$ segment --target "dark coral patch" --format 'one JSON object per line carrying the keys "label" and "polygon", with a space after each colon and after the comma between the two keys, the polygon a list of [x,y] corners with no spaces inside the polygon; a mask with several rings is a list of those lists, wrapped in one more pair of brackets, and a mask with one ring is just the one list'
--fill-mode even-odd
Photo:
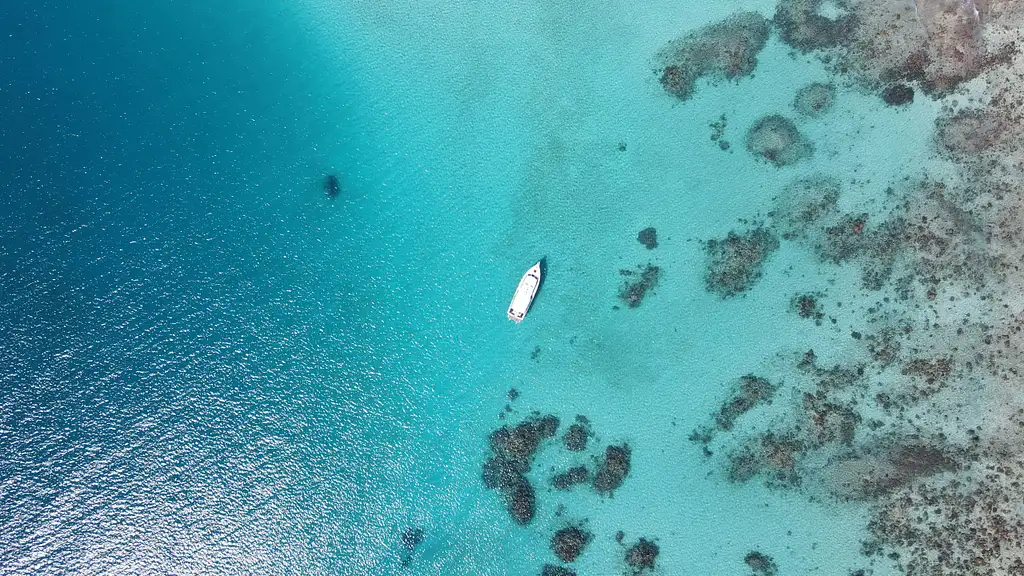
{"label": "dark coral patch", "polygon": [[889,106],[902,106],[912,103],[914,99],[914,92],[913,88],[906,84],[898,83],[886,87],[883,91],[881,96],[884,102]]}
{"label": "dark coral patch", "polygon": [[511,485],[504,488],[503,493],[505,500],[507,510],[514,520],[521,525],[528,524],[534,517],[536,510],[536,496],[535,491],[532,485],[525,477],[520,475],[515,478]]}
{"label": "dark coral patch", "polygon": [[529,462],[542,441],[554,436],[559,425],[559,419],[552,415],[529,417],[514,427],[504,426],[492,432],[489,438],[491,448],[496,455],[514,460]]}
{"label": "dark coral patch", "polygon": [[656,287],[659,281],[661,274],[661,268],[650,263],[640,269],[640,277],[632,281],[626,281],[620,289],[618,297],[630,308],[637,308],[644,300],[648,293]]}
{"label": "dark coral patch", "polygon": [[716,425],[722,430],[730,431],[739,417],[760,404],[769,403],[776,390],[776,386],[764,378],[750,374],[741,377],[733,394],[720,408],[718,412],[714,417]]}
{"label": "dark coral patch", "polygon": [[802,52],[810,52],[834,47],[848,41],[856,27],[856,18],[848,13],[831,19],[820,12],[824,0],[780,0],[776,8],[774,23],[782,40],[790,46]]}
{"label": "dark coral patch", "polygon": [[774,234],[764,227],[758,227],[742,235],[730,232],[725,239],[719,240],[712,239],[707,242],[706,247],[709,258],[705,281],[707,290],[723,298],[728,298],[749,290],[761,277],[763,264],[779,246],[779,241]]}
{"label": "dark coral patch", "polygon": [[401,562],[403,566],[407,566],[412,563],[413,556],[415,551],[424,540],[425,532],[422,528],[415,527],[411,527],[404,531],[401,538],[401,542],[403,550],[401,556]]}
{"label": "dark coral patch", "polygon": [[633,574],[637,575],[649,571],[653,571],[655,567],[655,560],[659,553],[659,547],[654,542],[641,537],[639,541],[628,549],[625,558],[626,563],[632,570]]}
{"label": "dark coral patch", "polygon": [[570,563],[575,561],[583,551],[592,538],[592,534],[578,526],[568,526],[557,531],[553,536],[551,542],[551,546],[552,550],[558,558],[564,562]]}
{"label": "dark coral patch", "polygon": [[660,82],[663,88],[670,94],[682,100],[690,98],[694,93],[696,81],[701,78],[707,78],[713,81],[732,80],[752,74],[757,65],[757,56],[766,44],[770,31],[769,23],[759,14],[752,12],[739,12],[721,22],[706,26],[670,44],[660,55],[665,64],[661,72]]}
{"label": "dark coral patch", "polygon": [[536,509],[536,496],[534,488],[525,475],[530,469],[533,457],[541,442],[555,435],[559,424],[558,417],[548,416],[532,416],[514,427],[504,426],[492,432],[489,438],[489,442],[493,455],[484,463],[482,479],[487,488],[500,490],[508,512],[518,524],[527,524],[532,520]]}
{"label": "dark coral patch", "polygon": [[791,308],[800,318],[820,320],[825,316],[821,309],[819,301],[820,295],[811,293],[795,295],[791,302]]}
{"label": "dark coral patch", "polygon": [[333,200],[340,194],[341,186],[338,176],[332,174],[325,177],[323,184],[323,189],[325,194],[328,198]]}
{"label": "dark coral patch", "polygon": [[560,566],[549,564],[545,564],[542,569],[541,576],[576,576],[576,572],[570,569]]}
{"label": "dark coral patch", "polygon": [[851,407],[829,401],[822,391],[815,394],[807,393],[803,394],[803,407],[808,419],[807,430],[810,442],[814,445],[818,446],[834,442],[839,442],[846,445],[852,444],[857,425],[861,422],[861,418]]}
{"label": "dark coral patch", "polygon": [[752,551],[745,556],[744,561],[756,576],[777,576],[778,572],[777,566],[772,558],[758,551]]}
{"label": "dark coral patch", "polygon": [[761,118],[749,129],[746,138],[746,147],[751,154],[772,164],[777,167],[789,166],[812,156],[814,151],[813,145],[799,131],[793,121],[783,116],[776,114]]}
{"label": "dark coral patch", "polygon": [[590,479],[590,474],[588,469],[584,466],[576,466],[570,468],[564,472],[554,475],[551,481],[553,486],[559,490],[568,490],[577,485],[587,483]]}
{"label": "dark coral patch", "polygon": [[638,233],[637,240],[648,249],[652,249],[657,248],[658,244],[657,239],[657,233],[655,227],[646,227]]}
{"label": "dark coral patch", "polygon": [[578,452],[585,450],[591,433],[588,419],[584,416],[578,415],[574,423],[570,425],[563,436],[563,443],[568,450]]}
{"label": "dark coral patch", "polygon": [[628,445],[624,444],[620,446],[607,446],[604,458],[599,464],[593,482],[593,486],[596,491],[602,494],[610,493],[621,486],[630,470],[631,450]]}

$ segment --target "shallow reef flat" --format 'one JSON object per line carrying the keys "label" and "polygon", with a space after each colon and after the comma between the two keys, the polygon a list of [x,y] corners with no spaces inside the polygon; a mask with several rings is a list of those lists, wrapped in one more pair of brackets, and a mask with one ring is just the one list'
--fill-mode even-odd
{"label": "shallow reef flat", "polygon": [[[850,574],[963,575],[1024,574],[1024,513],[1011,503],[1024,499],[1024,394],[1019,385],[1024,372],[1024,58],[1017,48],[1024,10],[1010,2],[779,0],[771,17],[744,10],[684,33],[654,54],[659,89],[680,107],[714,106],[701,91],[742,89],[774,42],[785,44],[796,59],[824,74],[790,92],[765,95],[776,110],[738,128],[724,115],[707,113],[713,143],[724,142],[727,131],[745,137],[746,151],[720,147],[771,175],[773,203],[752,210],[731,231],[698,239],[703,253],[691,274],[719,307],[785,287],[777,314],[798,317],[807,330],[807,346],[789,337],[771,354],[753,361],[740,355],[732,379],[722,380],[717,407],[689,426],[689,438],[716,481],[805,497],[821,506],[860,510],[864,517],[860,567],[841,568]],[[884,122],[915,105],[932,111],[928,147],[921,159],[907,158],[903,172],[879,184],[819,160],[820,149],[835,157],[838,145],[814,139],[858,137],[815,127],[849,113],[842,100],[868,96]],[[558,494],[587,489],[605,496],[640,479],[646,466],[630,466],[648,447],[631,442],[608,445],[585,462],[572,462],[548,475]],[[657,304],[684,270],[672,266],[664,277],[661,260],[637,271],[625,270],[616,313],[636,314]],[[669,548],[655,535],[637,536],[613,572],[655,574]],[[575,561],[577,549],[607,547],[607,536],[571,525],[555,534],[559,559]],[[809,260],[833,286],[781,279],[774,260]],[[786,573],[785,560],[754,549],[736,561],[757,574]],[[674,249],[671,241],[655,242],[652,227],[637,238],[662,259]],[[566,438],[590,435],[581,427]]]}
{"label": "shallow reef flat", "polygon": [[879,94],[887,106],[913,103],[915,90],[938,104],[930,156],[943,162],[943,171],[911,171],[887,186],[884,202],[861,206],[843,201],[846,185],[838,175],[799,176],[779,193],[768,227],[785,242],[817,259],[821,268],[836,267],[860,276],[860,289],[798,295],[791,313],[840,326],[842,343],[823,359],[812,349],[791,351],[763,361],[773,381],[785,382],[774,395],[774,418],[751,416],[764,408],[767,385],[722,394],[721,405],[690,437],[725,478],[734,483],[759,482],[773,490],[796,492],[819,501],[857,503],[871,514],[862,550],[869,564],[889,564],[906,575],[973,575],[1024,574],[1024,513],[1012,503],[1024,500],[1024,394],[1020,389],[1024,359],[1024,107],[1024,58],[1018,49],[1024,10],[1011,2],[911,2],[839,2],[841,17],[829,19],[819,14],[821,2],[782,0],[774,18],[782,40],[826,64],[834,82]]}

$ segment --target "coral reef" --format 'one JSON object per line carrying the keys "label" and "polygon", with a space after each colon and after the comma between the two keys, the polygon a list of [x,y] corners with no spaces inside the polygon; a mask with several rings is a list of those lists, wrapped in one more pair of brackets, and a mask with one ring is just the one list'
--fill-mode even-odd
{"label": "coral reef", "polygon": [[660,63],[660,83],[668,93],[682,100],[692,98],[698,78],[708,78],[711,82],[733,80],[752,74],[757,65],[757,56],[766,44],[770,31],[769,23],[759,14],[752,12],[739,12],[721,22],[704,27],[669,44],[658,56]]}
{"label": "coral reef", "polygon": [[938,148],[945,156],[955,158],[972,155],[994,148],[1002,142],[1003,137],[1016,134],[1008,129],[1005,116],[985,110],[967,110],[948,116],[941,117],[937,120],[936,143]]}
{"label": "coral reef", "polygon": [[821,294],[813,293],[799,294],[793,297],[790,307],[799,317],[819,321],[825,316],[821,310],[820,303]]}
{"label": "coral reef", "polygon": [[567,471],[554,475],[551,480],[553,486],[559,490],[568,490],[577,485],[589,482],[590,478],[589,470],[584,466],[576,466],[568,469]]}
{"label": "coral reef", "polygon": [[725,151],[730,148],[730,143],[724,139],[725,130],[727,125],[727,119],[725,114],[722,114],[718,119],[708,124],[712,131],[710,137],[711,141],[717,141],[721,150]]}
{"label": "coral reef", "polygon": [[[709,242],[708,290],[725,298],[749,290],[760,276],[763,263],[783,240],[816,256],[824,269],[837,268],[828,281],[845,281],[845,266],[860,274],[860,286],[829,288],[829,318],[840,358],[825,365],[812,351],[795,353],[793,363],[768,373],[758,366],[740,368],[765,373],[780,387],[770,408],[737,395],[690,436],[731,482],[762,482],[772,489],[797,491],[823,503],[835,499],[862,506],[871,519],[863,552],[874,561],[893,563],[902,574],[937,576],[1024,574],[1024,449],[1024,395],[1017,386],[1024,371],[1024,225],[1024,111],[1020,79],[1024,58],[1017,49],[1024,23],[1024,7],[1006,0],[839,0],[779,0],[774,20],[781,39],[796,50],[820,60],[833,75],[831,85],[880,96],[887,106],[904,106],[923,96],[940,100],[934,132],[934,158],[916,158],[906,172],[880,184],[873,174],[844,179],[841,211],[839,180],[821,175],[795,181],[780,192],[767,226]],[[747,134],[747,149],[758,158],[782,168],[814,153],[792,120],[776,115],[761,119]],[[792,299],[792,311],[803,317],[826,320],[812,286]],[[800,116],[820,114],[833,99],[807,93],[792,102]],[[747,556],[750,570],[777,570],[769,557]],[[737,417],[760,410],[770,418]],[[691,79],[682,91],[689,98],[694,87]]]}
{"label": "coral reef", "polygon": [[577,415],[573,424],[569,426],[563,436],[563,443],[568,451],[579,452],[585,450],[591,433],[589,421],[585,416]]}
{"label": "coral reef", "polygon": [[[649,263],[645,266],[639,267],[640,271],[639,278],[631,282],[627,280],[620,289],[618,297],[630,308],[637,308],[644,300],[648,293],[656,287],[661,275],[661,268]],[[624,272],[631,272],[627,275],[632,275],[632,272],[628,270]]]}
{"label": "coral reef", "polygon": [[793,103],[793,107],[799,114],[809,117],[817,117],[826,113],[834,106],[837,91],[835,85],[828,83],[812,83],[798,90],[795,96]]}
{"label": "coral reef", "polygon": [[732,429],[735,422],[740,416],[762,403],[769,403],[776,390],[776,386],[764,378],[749,374],[740,378],[731,397],[721,406],[714,418],[715,423],[719,429],[728,431]]}
{"label": "coral reef", "polygon": [[634,575],[642,574],[647,571],[653,571],[655,567],[655,561],[659,553],[659,547],[652,541],[641,537],[638,542],[632,546],[627,550],[625,559],[626,563],[631,569]]}
{"label": "coral reef", "polygon": [[756,576],[777,576],[778,572],[777,566],[772,558],[758,551],[750,551],[744,558],[744,562]]}
{"label": "coral reef", "polygon": [[555,532],[551,541],[551,546],[552,550],[557,557],[564,562],[569,563],[574,562],[583,551],[592,538],[592,534],[578,526],[568,526]]}
{"label": "coral reef", "polygon": [[914,99],[914,91],[912,87],[904,83],[898,83],[887,86],[882,92],[881,99],[889,106],[902,106],[912,103]]}
{"label": "coral reef", "polygon": [[576,572],[567,568],[555,565],[545,564],[542,569],[541,576],[576,576]]}
{"label": "coral reef", "polygon": [[648,249],[652,249],[657,248],[658,244],[657,239],[657,233],[655,227],[648,227],[643,229],[638,233],[637,240]]}
{"label": "coral reef", "polygon": [[593,481],[593,487],[598,493],[609,494],[621,486],[630,470],[631,449],[628,445],[624,444],[620,446],[607,446],[603,460],[599,462]]}
{"label": "coral reef", "polygon": [[824,470],[831,491],[839,497],[850,499],[878,498],[904,488],[932,475],[960,470],[965,454],[964,450],[942,445],[942,441],[928,443],[919,437],[898,438],[886,438],[874,444],[863,447],[857,455],[840,458],[830,463]]}
{"label": "coral reef", "polygon": [[848,11],[843,3],[839,3],[839,7],[845,12],[833,19],[821,12],[823,0],[780,0],[777,5],[773,21],[783,42],[804,53],[834,47],[849,41],[856,27],[857,21],[856,17]]}
{"label": "coral reef", "polygon": [[725,239],[718,240],[714,239],[707,241],[706,246],[708,261],[705,282],[707,290],[723,298],[728,298],[749,290],[761,277],[763,264],[779,246],[779,241],[771,231],[764,227],[757,227],[742,235],[730,232]]}
{"label": "coral reef", "polygon": [[773,114],[760,119],[751,126],[746,135],[746,148],[751,154],[772,164],[777,167],[789,166],[812,156],[815,148],[798,130],[793,121],[781,115]]}
{"label": "coral reef", "polygon": [[559,423],[558,417],[534,415],[513,427],[503,426],[492,432],[489,437],[489,443],[493,455],[485,462],[483,469],[483,480],[486,487],[499,490],[503,497],[510,516],[519,524],[527,524],[533,519],[536,507],[536,496],[534,488],[525,475],[530,469],[534,455],[543,440],[553,437],[557,431]]}

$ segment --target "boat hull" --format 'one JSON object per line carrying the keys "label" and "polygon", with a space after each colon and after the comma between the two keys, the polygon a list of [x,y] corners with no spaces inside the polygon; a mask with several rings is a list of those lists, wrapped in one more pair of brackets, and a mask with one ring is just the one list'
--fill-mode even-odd
{"label": "boat hull", "polygon": [[535,297],[541,281],[541,274],[540,261],[526,272],[520,281],[515,293],[509,306],[507,312],[508,319],[518,323],[524,319]]}

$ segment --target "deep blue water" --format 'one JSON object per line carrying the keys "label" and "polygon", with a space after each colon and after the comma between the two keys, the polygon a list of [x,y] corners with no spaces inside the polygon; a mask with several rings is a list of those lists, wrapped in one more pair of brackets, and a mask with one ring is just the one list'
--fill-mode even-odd
{"label": "deep blue water", "polygon": [[[336,152],[343,147],[346,86],[317,84],[318,66],[306,53],[310,44],[290,14],[271,2],[210,5],[200,2],[66,4],[14,2],[3,7],[3,112],[2,281],[2,464],[0,468],[4,541],[0,558],[3,573],[345,573],[346,537],[374,492],[360,461],[387,457],[404,435],[368,391],[381,353],[364,335],[375,315],[373,275],[363,249],[372,230],[341,202],[324,203],[320,179],[352,159]],[[367,428],[386,429],[366,441]]]}

